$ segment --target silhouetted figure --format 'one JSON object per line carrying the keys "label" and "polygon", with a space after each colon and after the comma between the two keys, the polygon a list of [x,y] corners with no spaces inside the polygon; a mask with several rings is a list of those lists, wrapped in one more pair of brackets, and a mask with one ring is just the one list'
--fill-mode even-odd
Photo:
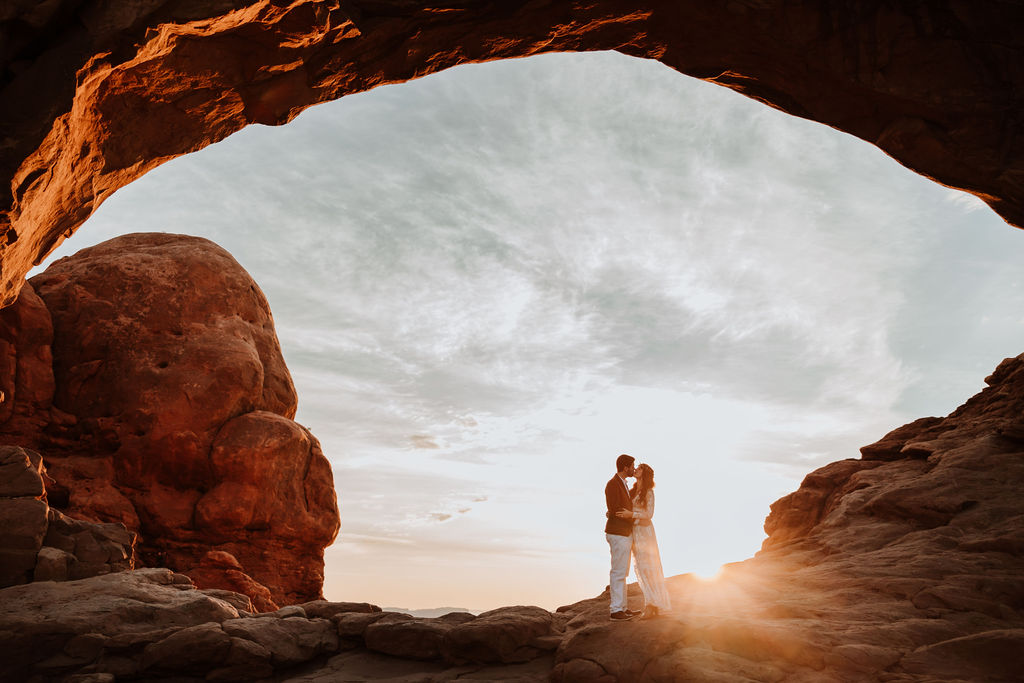
{"label": "silhouetted figure", "polygon": [[616,461],[617,473],[606,483],[605,492],[607,512],[607,520],[605,530],[606,539],[610,547],[611,563],[609,578],[610,606],[610,619],[615,620],[628,620],[640,613],[629,612],[627,604],[626,581],[629,571],[634,525],[630,520],[622,517],[621,512],[628,512],[631,516],[633,506],[626,479],[634,474],[634,457],[624,454],[618,457]]}
{"label": "silhouetted figure", "polygon": [[654,484],[654,470],[648,464],[642,464],[634,470],[636,481],[631,491],[632,509],[628,511],[620,511],[616,513],[620,518],[631,519],[634,526],[632,536],[632,550],[635,566],[635,572],[645,600],[645,607],[642,618],[647,619],[657,617],[661,611],[671,610],[670,598],[666,587],[658,544],[652,519],[655,505]]}

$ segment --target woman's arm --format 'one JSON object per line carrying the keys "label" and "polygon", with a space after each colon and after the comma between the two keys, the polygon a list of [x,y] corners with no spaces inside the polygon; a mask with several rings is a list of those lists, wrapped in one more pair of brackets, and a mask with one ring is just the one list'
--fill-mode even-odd
{"label": "woman's arm", "polygon": [[643,505],[634,506],[632,517],[635,522],[642,520],[650,520],[653,518],[655,502],[654,493],[653,491],[648,491]]}

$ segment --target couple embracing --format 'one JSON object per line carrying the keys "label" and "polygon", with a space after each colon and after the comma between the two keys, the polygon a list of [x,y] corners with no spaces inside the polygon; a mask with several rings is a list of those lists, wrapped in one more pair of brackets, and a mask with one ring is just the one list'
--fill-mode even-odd
{"label": "couple embracing", "polygon": [[[616,459],[617,472],[606,485],[605,492],[607,510],[606,537],[611,551],[610,592],[610,619],[618,621],[631,619],[642,614],[643,620],[657,617],[659,612],[671,609],[670,600],[665,584],[659,550],[652,520],[654,511],[654,470],[644,463],[634,468],[635,458],[624,454]],[[628,610],[626,586],[631,554],[635,559],[635,573],[645,600],[645,609],[641,612]],[[630,489],[625,480],[630,477],[635,477],[635,482]]]}

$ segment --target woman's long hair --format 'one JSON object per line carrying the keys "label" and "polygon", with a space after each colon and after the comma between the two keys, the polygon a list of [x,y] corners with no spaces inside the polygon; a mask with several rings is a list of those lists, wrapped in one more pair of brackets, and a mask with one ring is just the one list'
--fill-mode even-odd
{"label": "woman's long hair", "polygon": [[646,498],[647,493],[655,487],[653,468],[646,464],[641,464],[637,469],[637,473],[636,481],[630,491],[630,498],[636,500],[639,493],[639,499],[642,503]]}

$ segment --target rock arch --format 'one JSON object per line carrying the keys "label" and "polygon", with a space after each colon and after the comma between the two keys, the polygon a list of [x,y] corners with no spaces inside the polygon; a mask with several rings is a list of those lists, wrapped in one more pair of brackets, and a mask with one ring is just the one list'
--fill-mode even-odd
{"label": "rock arch", "polygon": [[131,4],[69,1],[49,3],[15,2],[0,13],[0,66],[0,173],[9,180],[10,194],[0,197],[0,306],[13,302],[26,272],[75,230],[108,195],[159,164],[211,144],[252,123],[285,124],[306,107],[383,84],[416,78],[461,63],[520,57],[551,51],[612,50],[657,60],[685,74],[715,82],[789,113],[822,122],[871,142],[908,167],[943,184],[975,193],[1012,225],[1024,226],[1024,90],[1024,6],[1011,2],[841,0],[734,0],[712,3],[681,3],[674,0],[523,0],[516,2],[377,0],[221,0],[203,3],[169,0]]}

